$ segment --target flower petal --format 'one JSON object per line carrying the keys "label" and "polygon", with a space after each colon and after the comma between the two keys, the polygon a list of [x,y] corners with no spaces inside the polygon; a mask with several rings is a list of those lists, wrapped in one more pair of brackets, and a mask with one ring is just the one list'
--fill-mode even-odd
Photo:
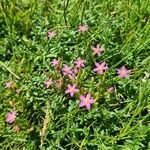
{"label": "flower petal", "polygon": [[74,96],[74,92],[70,92],[70,96],[73,97]]}
{"label": "flower petal", "polygon": [[83,100],[82,102],[80,102],[79,106],[81,107],[85,106],[85,104]]}
{"label": "flower petal", "polygon": [[78,89],[74,89],[74,92],[79,92],[79,90]]}
{"label": "flower petal", "polygon": [[74,84],[73,86],[74,90],[76,88],[76,84]]}
{"label": "flower petal", "polygon": [[89,110],[91,107],[89,103],[87,105],[86,103],[86,108]]}
{"label": "flower petal", "polygon": [[99,67],[101,65],[99,63],[95,62],[96,67]]}
{"label": "flower petal", "polygon": [[89,102],[91,104],[95,102],[94,99],[90,99]]}
{"label": "flower petal", "polygon": [[70,93],[70,90],[68,89],[64,92],[66,93]]}
{"label": "flower petal", "polygon": [[71,85],[70,84],[67,85],[68,87],[69,90],[71,87]]}
{"label": "flower petal", "polygon": [[80,98],[80,100],[84,101],[85,99],[85,97],[81,95]]}
{"label": "flower petal", "polygon": [[98,70],[99,75],[100,74],[103,74],[103,70]]}
{"label": "flower petal", "polygon": [[96,72],[98,71],[98,68],[94,68],[93,71]]}
{"label": "flower petal", "polygon": [[126,70],[125,66],[122,66],[121,68],[122,70]]}
{"label": "flower petal", "polygon": [[98,50],[100,47],[100,45],[98,43],[96,47]]}
{"label": "flower petal", "polygon": [[89,93],[85,96],[87,97],[85,98],[89,100],[91,96],[91,94]]}
{"label": "flower petal", "polygon": [[103,67],[107,64],[104,62],[100,64],[102,65],[101,66]]}

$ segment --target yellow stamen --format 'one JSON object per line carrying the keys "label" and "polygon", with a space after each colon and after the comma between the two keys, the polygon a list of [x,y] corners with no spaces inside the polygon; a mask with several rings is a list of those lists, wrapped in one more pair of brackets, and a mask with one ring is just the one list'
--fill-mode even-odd
{"label": "yellow stamen", "polygon": [[99,70],[103,70],[103,67],[101,66],[98,67]]}
{"label": "yellow stamen", "polygon": [[86,99],[84,100],[85,104],[88,104],[90,102],[88,101],[90,100]]}
{"label": "yellow stamen", "polygon": [[70,92],[73,92],[74,90],[74,88],[70,88]]}

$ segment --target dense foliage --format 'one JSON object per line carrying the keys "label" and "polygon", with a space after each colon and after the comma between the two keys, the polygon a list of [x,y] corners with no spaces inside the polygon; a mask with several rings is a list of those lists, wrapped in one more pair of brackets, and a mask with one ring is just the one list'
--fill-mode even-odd
{"label": "dense foliage", "polygon": [[0,149],[11,149],[18,150],[22,149],[31,150],[43,149],[52,150],[125,150],[145,150],[150,148],[150,136],[149,117],[150,105],[149,101],[150,89],[149,73],[150,69],[150,64],[149,47],[150,41],[149,37],[150,33],[149,19],[150,9],[150,4],[149,0],[51,0],[1,0],[0,3],[0,115]]}

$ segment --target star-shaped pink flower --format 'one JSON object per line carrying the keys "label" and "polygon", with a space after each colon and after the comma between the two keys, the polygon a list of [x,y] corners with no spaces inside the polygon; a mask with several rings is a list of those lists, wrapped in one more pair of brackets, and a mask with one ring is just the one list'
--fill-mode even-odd
{"label": "star-shaped pink flower", "polygon": [[60,60],[54,59],[51,61],[51,66],[57,66],[60,62]]}
{"label": "star-shaped pink flower", "polygon": [[92,105],[95,101],[95,100],[91,98],[91,94],[89,92],[86,96],[82,96],[81,94],[80,99],[81,101],[79,105],[81,107],[85,106],[88,110],[91,108],[91,103]]}
{"label": "star-shaped pink flower", "polygon": [[6,122],[11,124],[12,123],[15,121],[17,113],[15,112],[17,111],[13,111],[8,113],[7,112]]}
{"label": "star-shaped pink flower", "polygon": [[47,88],[51,87],[49,86],[52,85],[53,81],[52,83],[52,78],[50,78],[50,79],[45,81],[44,84],[46,87]]}
{"label": "star-shaped pink flower", "polygon": [[13,83],[14,82],[10,81],[5,83],[5,88],[11,88]]}
{"label": "star-shaped pink flower", "polygon": [[84,62],[85,64],[85,60],[84,60],[79,57],[80,58],[76,58],[78,59],[74,62],[77,68],[81,68],[85,66]]}
{"label": "star-shaped pink flower", "polygon": [[70,96],[73,97],[76,92],[80,92],[79,91],[76,87],[76,85],[75,83],[72,87],[69,83],[68,86],[67,84],[68,88],[65,92],[66,93],[70,93]]}
{"label": "star-shaped pink flower", "polygon": [[64,65],[64,68],[63,66],[62,71],[64,75],[68,75],[72,74],[72,68],[66,65]]}
{"label": "star-shaped pink flower", "polygon": [[77,75],[79,71],[79,67],[78,69],[75,65],[73,69],[73,74]]}
{"label": "star-shaped pink flower", "polygon": [[95,63],[96,67],[93,71],[99,73],[99,74],[103,74],[108,68],[105,62],[104,62],[100,64],[99,63]]}
{"label": "star-shaped pink flower", "polygon": [[56,36],[56,33],[54,31],[50,31],[46,34],[48,34],[48,36],[50,39]]}
{"label": "star-shaped pink flower", "polygon": [[118,68],[117,71],[118,75],[122,78],[124,78],[128,77],[131,71],[132,70],[128,70],[124,67],[126,66],[122,66],[119,70]]}
{"label": "star-shaped pink flower", "polygon": [[19,94],[21,90],[22,89],[16,89],[16,93]]}
{"label": "star-shaped pink flower", "polygon": [[110,93],[113,93],[114,89],[114,87],[110,87],[108,89],[107,87],[107,91]]}
{"label": "star-shaped pink flower", "polygon": [[55,86],[59,89],[61,89],[63,82],[61,77],[59,80],[58,78],[55,82]]}
{"label": "star-shaped pink flower", "polygon": [[95,55],[96,55],[100,56],[102,51],[103,51],[103,48],[99,46],[101,45],[97,44],[96,47],[92,47],[93,53]]}
{"label": "star-shaped pink flower", "polygon": [[81,33],[88,31],[89,28],[88,25],[80,25],[77,31],[79,32],[83,32]]}
{"label": "star-shaped pink flower", "polygon": [[71,74],[69,74],[68,77],[72,80],[74,81],[77,80],[77,76],[73,73]]}

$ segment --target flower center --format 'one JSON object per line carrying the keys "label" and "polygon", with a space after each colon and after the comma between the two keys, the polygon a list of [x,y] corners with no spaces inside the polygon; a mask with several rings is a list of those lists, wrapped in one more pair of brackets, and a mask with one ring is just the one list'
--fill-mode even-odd
{"label": "flower center", "polygon": [[88,101],[90,100],[86,99],[84,100],[85,104],[88,104],[90,102]]}
{"label": "flower center", "polygon": [[125,75],[127,73],[125,72],[127,71],[123,70],[122,69],[121,74]]}
{"label": "flower center", "polygon": [[16,118],[15,114],[12,114],[11,117],[12,121],[13,120]]}
{"label": "flower center", "polygon": [[99,52],[99,50],[100,49],[96,48],[96,52]]}
{"label": "flower center", "polygon": [[74,92],[74,88],[70,88],[70,92]]}
{"label": "flower center", "polygon": [[101,64],[98,68],[99,70],[103,70],[103,66],[102,68]]}
{"label": "flower center", "polygon": [[64,70],[67,72],[69,72],[69,69],[67,68]]}

